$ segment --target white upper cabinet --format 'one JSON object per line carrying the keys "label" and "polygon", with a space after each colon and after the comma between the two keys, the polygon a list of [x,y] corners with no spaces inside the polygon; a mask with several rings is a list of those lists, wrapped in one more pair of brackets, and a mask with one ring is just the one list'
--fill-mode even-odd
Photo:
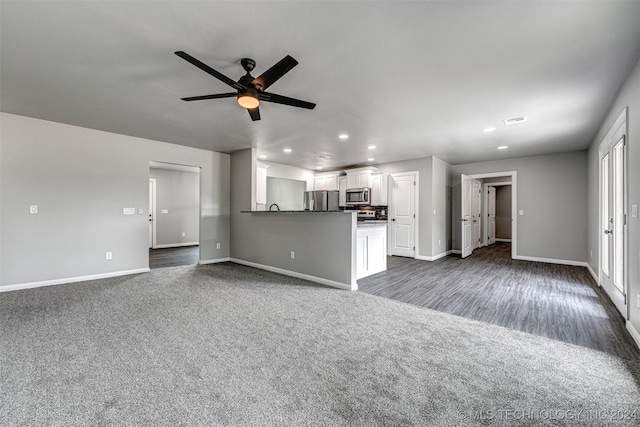
{"label": "white upper cabinet", "polygon": [[368,188],[372,187],[371,176],[372,172],[376,170],[375,168],[365,168],[361,169],[354,169],[346,171],[347,175],[347,189],[362,188]]}
{"label": "white upper cabinet", "polygon": [[314,178],[314,190],[320,190],[339,191],[339,186],[340,172],[332,172],[330,173],[316,174]]}
{"label": "white upper cabinet", "polygon": [[376,206],[388,206],[388,173],[379,172],[371,174],[371,205]]}
{"label": "white upper cabinet", "polygon": [[347,181],[347,177],[345,176],[340,176],[339,179],[339,207],[345,207],[346,205],[346,195]]}

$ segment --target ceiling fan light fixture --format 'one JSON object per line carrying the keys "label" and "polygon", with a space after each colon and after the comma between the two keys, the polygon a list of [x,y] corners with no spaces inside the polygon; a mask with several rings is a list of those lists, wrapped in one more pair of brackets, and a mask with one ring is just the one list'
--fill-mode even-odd
{"label": "ceiling fan light fixture", "polygon": [[249,92],[239,93],[237,99],[240,106],[247,109],[253,109],[259,107],[259,98],[255,95]]}

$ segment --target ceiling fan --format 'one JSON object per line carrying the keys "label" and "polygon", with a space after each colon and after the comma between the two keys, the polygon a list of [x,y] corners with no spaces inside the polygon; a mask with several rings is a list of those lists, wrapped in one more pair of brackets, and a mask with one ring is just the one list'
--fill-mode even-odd
{"label": "ceiling fan", "polygon": [[247,73],[236,82],[183,51],[178,51],[174,53],[185,60],[235,89],[237,92],[224,93],[180,98],[185,101],[192,101],[236,97],[239,105],[246,109],[253,121],[260,120],[260,114],[259,107],[260,101],[272,102],[302,108],[313,109],[316,104],[264,91],[299,63],[288,55],[255,79],[250,73],[255,67],[255,61],[249,58],[241,58],[241,65]]}

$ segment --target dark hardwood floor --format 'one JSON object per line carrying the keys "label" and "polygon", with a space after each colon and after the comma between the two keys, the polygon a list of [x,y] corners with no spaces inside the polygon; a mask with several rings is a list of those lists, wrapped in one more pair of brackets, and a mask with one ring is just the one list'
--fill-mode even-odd
{"label": "dark hardwood floor", "polygon": [[149,266],[151,269],[176,266],[197,264],[199,259],[199,246],[189,246],[185,247],[170,248],[154,249],[149,249]]}
{"label": "dark hardwood floor", "polygon": [[433,262],[397,257],[388,257],[388,271],[358,280],[358,286],[360,291],[448,313],[606,352],[625,358],[640,359],[640,352],[625,327],[624,319],[616,310],[602,289],[598,287],[586,268],[511,259],[511,245],[507,243],[497,243],[488,247],[478,249],[468,258],[462,259],[458,256],[448,256]]}

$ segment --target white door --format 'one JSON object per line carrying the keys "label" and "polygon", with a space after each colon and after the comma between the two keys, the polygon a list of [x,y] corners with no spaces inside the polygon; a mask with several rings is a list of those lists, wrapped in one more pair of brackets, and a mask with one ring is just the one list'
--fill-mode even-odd
{"label": "white door", "polygon": [[475,249],[481,246],[481,205],[482,189],[481,191],[482,183],[478,180],[473,180],[472,185],[472,236],[473,242],[472,246],[474,250]]}
{"label": "white door", "polygon": [[618,120],[609,134],[600,147],[599,155],[600,159],[600,268],[599,274],[602,286],[622,315],[627,319],[626,282],[626,238],[627,234],[626,225],[626,181],[625,177],[626,155],[625,133],[626,129],[626,114],[623,121]]}
{"label": "white door", "polygon": [[149,179],[149,233],[148,246],[150,249],[154,247],[155,225],[155,217],[154,219],[155,211],[155,189],[156,179]]}
{"label": "white door", "polygon": [[473,180],[469,176],[462,174],[461,177],[461,216],[460,220],[461,232],[461,254],[462,258],[469,256],[473,252],[472,239],[472,184]]}
{"label": "white door", "polygon": [[416,172],[410,172],[408,173],[401,173],[391,174],[390,179],[389,222],[389,255],[393,255],[409,257],[415,257],[415,207],[416,199],[415,195],[416,181]]}
{"label": "white door", "polygon": [[495,243],[496,207],[496,188],[492,186],[488,186],[488,190],[487,211],[488,209],[487,217],[488,221],[487,234],[487,244],[490,245]]}

